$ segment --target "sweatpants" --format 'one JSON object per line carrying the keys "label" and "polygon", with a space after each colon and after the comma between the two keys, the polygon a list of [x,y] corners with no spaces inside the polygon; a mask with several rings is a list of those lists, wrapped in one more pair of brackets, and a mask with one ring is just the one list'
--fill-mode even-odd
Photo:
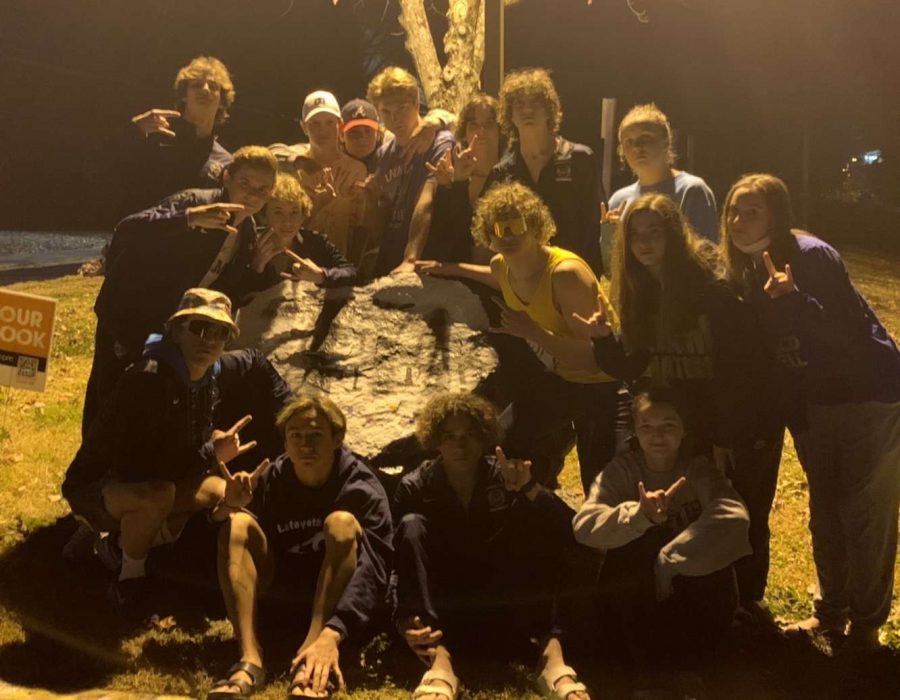
{"label": "sweatpants", "polygon": [[407,513],[399,522],[395,535],[395,582],[396,604],[394,618],[396,622],[415,616],[420,617],[424,625],[443,631],[443,641],[453,653],[471,651],[474,647],[490,654],[492,659],[507,654],[514,656],[528,647],[530,637],[541,638],[561,633],[556,620],[556,588],[561,551],[538,532],[499,533],[489,542],[431,523],[420,513]]}
{"label": "sweatpants", "polygon": [[886,622],[890,612],[894,566],[897,549],[898,510],[900,506],[900,403],[867,402],[858,404],[810,405],[807,412],[808,431],[795,437],[797,452],[809,484],[810,531],[818,580],[818,591],[814,601],[815,614],[824,624],[839,625],[849,619],[854,629],[861,631],[876,629]]}

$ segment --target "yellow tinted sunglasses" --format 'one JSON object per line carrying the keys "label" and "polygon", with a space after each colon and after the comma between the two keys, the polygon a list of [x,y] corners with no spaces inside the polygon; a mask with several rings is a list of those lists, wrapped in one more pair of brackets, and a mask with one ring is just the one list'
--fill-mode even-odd
{"label": "yellow tinted sunglasses", "polygon": [[506,219],[498,220],[494,223],[493,230],[493,237],[501,239],[511,236],[522,236],[527,230],[527,226],[524,217],[521,216],[513,219]]}

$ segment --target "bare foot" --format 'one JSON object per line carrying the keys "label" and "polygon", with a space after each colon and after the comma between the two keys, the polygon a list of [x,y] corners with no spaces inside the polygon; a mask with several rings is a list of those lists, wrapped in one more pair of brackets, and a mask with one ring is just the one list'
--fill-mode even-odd
{"label": "bare foot", "polygon": [[788,637],[796,638],[811,634],[823,634],[828,635],[843,634],[846,626],[845,624],[825,624],[818,617],[812,616],[808,618],[782,627],[782,632]]}

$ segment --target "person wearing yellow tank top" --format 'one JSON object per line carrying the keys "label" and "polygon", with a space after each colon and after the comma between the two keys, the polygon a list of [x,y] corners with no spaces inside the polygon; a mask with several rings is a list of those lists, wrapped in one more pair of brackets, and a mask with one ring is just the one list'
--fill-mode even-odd
{"label": "person wearing yellow tank top", "polygon": [[582,351],[590,335],[573,315],[586,318],[598,310],[600,290],[596,277],[587,263],[573,252],[547,244],[557,230],[549,209],[533,191],[518,182],[495,185],[478,201],[472,229],[473,240],[497,253],[488,266],[460,263],[418,262],[417,268],[421,273],[472,279],[499,291],[503,296],[494,301],[501,307],[501,323],[491,331],[521,338],[544,364],[520,381],[512,400],[512,422],[502,446],[512,456],[532,459],[537,480],[551,486],[556,480],[558,466],[542,459],[535,451],[542,438],[571,423],[575,429],[582,481],[586,492],[594,478],[614,455],[616,444],[616,411],[620,382],[598,369],[582,369],[564,360]]}

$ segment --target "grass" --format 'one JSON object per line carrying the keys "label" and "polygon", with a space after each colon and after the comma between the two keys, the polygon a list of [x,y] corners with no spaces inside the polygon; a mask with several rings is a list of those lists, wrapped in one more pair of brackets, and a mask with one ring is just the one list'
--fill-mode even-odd
{"label": "grass", "polygon": [[[42,394],[0,389],[0,680],[65,693],[96,688],[203,696],[215,678],[234,661],[234,645],[215,590],[193,595],[179,606],[173,626],[168,619],[147,628],[128,627],[113,616],[103,602],[104,576],[94,565],[72,570],[60,563],[59,550],[74,527],[59,489],[63,474],[79,443],[82,396],[91,361],[94,319],[91,308],[101,280],[70,277],[18,284],[10,288],[54,297],[60,301],[48,389]],[[900,665],[900,608],[897,596],[882,638],[892,651],[867,664],[865,672],[832,662],[818,649],[788,644],[778,639],[739,639],[737,653],[704,676],[715,697],[745,698],[790,697],[886,697]],[[808,614],[814,575],[808,530],[807,486],[789,439],[784,451],[775,506],[772,513],[772,566],[766,602],[777,619],[789,619]],[[361,652],[344,652],[343,664],[355,698],[392,700],[409,696],[407,689],[420,673],[407,652],[382,635]],[[900,286],[895,274],[898,260],[859,251],[843,251],[853,279],[895,338],[900,336]],[[490,676],[476,668],[461,676],[482,690],[463,695],[471,700],[534,698],[525,668],[503,668]],[[607,663],[581,669],[593,688],[603,690],[602,697],[616,697],[626,690],[621,675]],[[576,460],[571,455],[562,479],[565,495],[576,502],[581,499]],[[293,641],[284,637],[269,658],[275,670],[286,666]],[[258,698],[283,698],[288,678],[277,676]]]}

